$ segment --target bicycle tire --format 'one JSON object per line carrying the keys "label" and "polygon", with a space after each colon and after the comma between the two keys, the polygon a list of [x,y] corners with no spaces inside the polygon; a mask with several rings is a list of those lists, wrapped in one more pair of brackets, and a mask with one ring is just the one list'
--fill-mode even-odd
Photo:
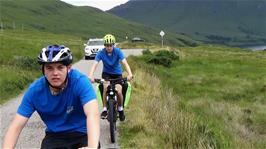
{"label": "bicycle tire", "polygon": [[111,142],[114,143],[115,141],[115,116],[114,101],[112,100],[108,100],[108,107],[109,105],[108,115],[110,127],[110,134]]}

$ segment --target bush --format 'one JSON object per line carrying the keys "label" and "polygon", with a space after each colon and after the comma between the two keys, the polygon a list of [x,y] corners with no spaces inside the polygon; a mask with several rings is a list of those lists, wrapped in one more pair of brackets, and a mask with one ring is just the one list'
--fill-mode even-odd
{"label": "bush", "polygon": [[[146,62],[149,63],[160,65],[167,67],[170,67],[173,61],[178,60],[179,60],[179,55],[176,53],[172,51],[171,51],[162,50],[158,51],[154,53],[147,57],[147,58]],[[148,53],[147,51],[146,53]]]}
{"label": "bush", "polygon": [[170,67],[172,63],[172,60],[169,58],[165,56],[158,56],[160,57],[156,56],[152,55],[154,56],[149,57],[151,58],[147,60],[148,63],[157,64],[158,65],[162,65],[166,67]]}
{"label": "bush", "polygon": [[172,51],[171,51],[162,50],[158,51],[154,53],[156,55],[154,56],[163,57],[168,57],[172,60],[178,60],[179,58],[178,54]]}

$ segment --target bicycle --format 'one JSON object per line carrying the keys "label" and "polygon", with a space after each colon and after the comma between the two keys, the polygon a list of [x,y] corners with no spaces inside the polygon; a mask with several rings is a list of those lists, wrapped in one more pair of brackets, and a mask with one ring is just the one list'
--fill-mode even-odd
{"label": "bicycle", "polygon": [[117,93],[115,89],[115,85],[118,84],[126,84],[127,82],[127,78],[119,78],[115,79],[110,79],[106,80],[102,79],[94,79],[97,84],[98,82],[101,86],[106,81],[110,81],[110,83],[107,88],[106,96],[107,102],[107,111],[108,115],[107,116],[107,120],[109,121],[110,127],[110,134],[111,142],[114,143],[115,141],[116,124],[117,118],[117,112],[118,114],[117,107]]}

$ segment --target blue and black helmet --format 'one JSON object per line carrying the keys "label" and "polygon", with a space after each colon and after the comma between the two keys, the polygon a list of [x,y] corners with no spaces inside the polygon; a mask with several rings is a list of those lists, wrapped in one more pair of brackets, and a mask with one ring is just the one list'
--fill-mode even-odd
{"label": "blue and black helmet", "polygon": [[72,54],[69,48],[64,46],[65,45],[49,45],[41,50],[41,52],[38,57],[38,63],[40,64],[51,63],[60,62],[65,65],[67,66],[72,63],[73,59]]}

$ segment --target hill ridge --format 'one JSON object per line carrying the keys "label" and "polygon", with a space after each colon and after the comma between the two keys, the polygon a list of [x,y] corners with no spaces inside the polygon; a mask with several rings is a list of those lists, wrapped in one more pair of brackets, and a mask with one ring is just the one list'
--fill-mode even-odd
{"label": "hill ridge", "polygon": [[266,44],[266,1],[262,0],[247,1],[245,0],[190,0],[179,0],[163,1],[155,0],[158,2],[152,2],[147,0],[143,1],[131,0],[125,4],[121,5],[110,10],[108,12],[112,13],[126,19],[160,28],[162,28],[178,33],[184,34],[201,41],[218,43],[231,44],[233,43],[238,44],[251,43],[262,44]]}

